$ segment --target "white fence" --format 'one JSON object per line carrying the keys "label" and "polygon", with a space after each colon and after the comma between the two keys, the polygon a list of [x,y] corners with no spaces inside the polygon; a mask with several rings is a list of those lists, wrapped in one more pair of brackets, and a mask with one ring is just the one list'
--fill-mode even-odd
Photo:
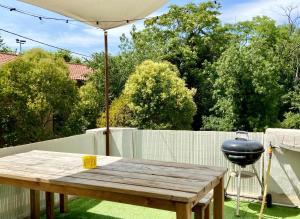
{"label": "white fence", "polygon": [[[189,131],[157,131],[139,130],[134,132],[134,157],[137,158],[149,159],[153,160],[170,161],[194,164],[218,166],[230,168],[232,165],[226,160],[221,151],[221,145],[224,140],[235,138],[236,133],[230,132],[209,132],[205,131],[201,132]],[[261,193],[259,182],[254,178],[242,179],[242,194],[249,196],[259,196]],[[264,133],[249,133],[249,137],[263,143]],[[236,193],[236,181],[233,179],[229,185],[228,192],[231,193]],[[261,172],[262,160],[256,163],[256,167],[260,173]],[[246,168],[247,171],[252,169]]]}
{"label": "white fence", "polygon": [[[222,142],[235,137],[235,132],[211,132],[181,131],[143,130],[116,128],[111,129],[110,151],[112,156],[120,156],[130,158],[149,159],[153,160],[170,161],[197,164],[231,167],[230,163],[225,159],[220,149]],[[104,129],[96,129],[94,130],[88,130],[87,134],[58,139],[21,146],[0,149],[0,157],[32,150],[44,150],[65,152],[91,154],[105,154],[105,138],[103,134]],[[22,218],[29,214],[29,194],[28,190],[4,185],[0,185],[0,219],[15,219]],[[290,180],[272,176],[274,180],[271,180],[271,187],[273,193],[285,195],[281,193],[293,194],[293,204],[297,204],[299,200],[299,187],[295,189],[293,186],[298,186],[299,178],[298,168],[293,174],[292,179],[297,181],[291,184]],[[254,178],[242,180],[242,193],[248,196],[257,197],[262,193],[258,181]],[[262,143],[266,142],[264,133],[249,133],[250,139],[254,139]],[[275,179],[279,180],[279,185],[292,185],[293,193],[287,189],[278,191],[278,181],[275,186]],[[263,158],[255,164],[261,177],[262,171]],[[236,189],[236,183],[234,179],[229,187],[229,193],[235,193]],[[275,162],[275,168],[282,168],[279,163]],[[289,176],[291,171],[286,174]]]}

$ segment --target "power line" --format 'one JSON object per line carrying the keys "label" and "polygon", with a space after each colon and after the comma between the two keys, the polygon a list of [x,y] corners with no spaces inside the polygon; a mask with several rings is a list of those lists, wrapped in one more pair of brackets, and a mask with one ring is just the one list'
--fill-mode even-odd
{"label": "power line", "polygon": [[34,42],[37,43],[50,47],[54,48],[59,50],[68,51],[73,54],[75,54],[83,57],[90,58],[90,56],[88,55],[83,54],[76,52],[71,51],[67,49],[62,48],[48,44],[48,43],[41,42],[41,41],[30,38],[16,33],[14,33],[10,31],[0,28],[0,31],[6,32],[6,33],[20,37],[24,39],[26,39]]}
{"label": "power line", "polygon": [[27,11],[16,9],[18,8],[11,7],[6,5],[0,4],[0,8],[1,7],[8,10],[12,12],[16,12],[29,16],[36,18],[40,20],[47,20],[62,21],[66,23],[73,22],[93,23],[94,23],[97,25],[99,25],[99,23],[106,23],[108,22],[113,23],[113,22],[117,23],[121,22],[125,22],[129,23],[130,22],[137,21],[154,18],[159,16],[152,17],[131,19],[117,20],[82,20],[68,19],[55,17],[51,17],[35,14],[32,13]]}

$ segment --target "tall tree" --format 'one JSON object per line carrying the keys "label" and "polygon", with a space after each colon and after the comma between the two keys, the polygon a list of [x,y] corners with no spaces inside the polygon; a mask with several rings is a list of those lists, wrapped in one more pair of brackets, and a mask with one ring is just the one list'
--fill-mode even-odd
{"label": "tall tree", "polygon": [[211,129],[226,130],[244,129],[249,131],[256,130],[262,130],[267,127],[274,126],[278,126],[281,115],[282,101],[281,101],[286,88],[290,87],[290,71],[286,71],[286,64],[284,65],[282,61],[282,56],[279,51],[283,44],[288,38],[287,29],[276,25],[275,21],[267,17],[255,17],[253,20],[239,23],[230,27],[234,37],[233,37],[229,48],[222,54],[221,58],[212,65],[209,70],[213,70],[218,75],[214,85],[213,97],[216,102],[211,110],[213,114],[205,118],[205,128]]}
{"label": "tall tree", "polygon": [[[193,117],[195,113],[196,109],[195,103],[193,101],[193,97],[195,90],[186,88],[184,80],[178,77],[179,73],[176,67],[167,62],[154,62],[148,60],[139,65],[134,73],[129,78],[126,84],[124,91],[121,96],[113,101],[112,108],[112,114],[113,124],[124,126],[131,126],[143,129],[190,129]],[[105,119],[103,113],[98,122],[98,126],[103,126]]]}
{"label": "tall tree", "polygon": [[[92,58],[86,61],[87,65],[92,69],[93,69],[93,73],[89,79],[80,89],[79,93],[80,101],[78,107],[78,109],[87,121],[86,128],[96,128],[96,121],[99,116],[99,114],[105,110],[104,105],[104,58],[103,53],[94,53]],[[110,90],[109,97],[111,101],[120,96],[124,88],[126,82],[130,74],[134,71],[135,65],[131,58],[127,58],[132,54],[127,54],[123,53],[123,55],[109,56],[109,75],[110,79],[109,90]]]}
{"label": "tall tree", "polygon": [[197,113],[194,120],[193,129],[198,129],[202,126],[201,117],[209,114],[209,109],[212,105],[212,86],[215,75],[210,75],[211,71],[203,71],[207,63],[216,61],[226,47],[230,34],[226,32],[226,28],[223,28],[218,17],[220,5],[212,1],[199,4],[188,4],[182,7],[174,5],[170,7],[169,11],[165,14],[145,21],[146,28],[141,31],[132,30],[132,41],[122,37],[121,51],[129,53],[131,51],[138,62],[148,59],[156,61],[165,60],[177,66],[181,77],[185,80],[189,88],[193,87],[197,89],[194,99],[197,105]]}

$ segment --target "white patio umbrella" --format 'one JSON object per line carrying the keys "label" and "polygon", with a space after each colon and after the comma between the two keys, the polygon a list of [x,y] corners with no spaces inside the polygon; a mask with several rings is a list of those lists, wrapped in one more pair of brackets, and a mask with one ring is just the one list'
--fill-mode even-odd
{"label": "white patio umbrella", "polygon": [[106,119],[106,155],[109,155],[109,88],[108,65],[108,53],[107,30],[128,24],[144,18],[165,4],[169,0],[19,0],[48,10],[49,10],[96,27],[104,30],[105,58],[105,97]]}

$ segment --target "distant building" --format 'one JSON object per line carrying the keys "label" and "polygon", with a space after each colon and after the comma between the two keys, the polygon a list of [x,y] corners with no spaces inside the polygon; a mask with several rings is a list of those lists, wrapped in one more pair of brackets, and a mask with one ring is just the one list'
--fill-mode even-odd
{"label": "distant building", "polygon": [[[66,63],[69,69],[70,74],[69,75],[70,79],[71,79],[77,82],[77,85],[80,86],[86,81],[89,75],[92,74],[92,69],[91,69],[85,65],[81,64]],[[15,54],[5,53],[1,53],[0,51],[0,65],[1,65],[14,60],[19,56]]]}

